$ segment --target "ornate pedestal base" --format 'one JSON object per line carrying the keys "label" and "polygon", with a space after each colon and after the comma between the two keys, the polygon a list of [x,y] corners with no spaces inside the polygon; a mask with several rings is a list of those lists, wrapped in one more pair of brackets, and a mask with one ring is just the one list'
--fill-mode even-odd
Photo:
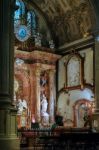
{"label": "ornate pedestal base", "polygon": [[49,124],[49,114],[48,116],[46,115],[47,116],[42,116],[41,118],[41,122],[43,126],[48,126]]}

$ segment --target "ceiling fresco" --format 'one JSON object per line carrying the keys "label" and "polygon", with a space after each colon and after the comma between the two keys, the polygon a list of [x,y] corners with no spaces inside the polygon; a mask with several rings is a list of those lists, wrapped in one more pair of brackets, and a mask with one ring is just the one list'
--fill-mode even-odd
{"label": "ceiling fresco", "polygon": [[50,28],[51,32],[53,36],[54,41],[56,45],[56,47],[62,46],[64,44],[69,43],[78,39],[89,36],[91,34],[95,24],[95,15],[91,4],[89,0],[32,0],[35,5],[37,6],[44,16]]}

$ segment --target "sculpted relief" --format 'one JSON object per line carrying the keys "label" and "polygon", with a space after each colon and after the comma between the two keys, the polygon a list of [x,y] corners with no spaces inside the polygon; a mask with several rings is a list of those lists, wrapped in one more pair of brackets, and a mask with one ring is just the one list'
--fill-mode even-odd
{"label": "sculpted relief", "polygon": [[41,102],[41,116],[48,116],[47,110],[48,104],[46,96],[43,94]]}

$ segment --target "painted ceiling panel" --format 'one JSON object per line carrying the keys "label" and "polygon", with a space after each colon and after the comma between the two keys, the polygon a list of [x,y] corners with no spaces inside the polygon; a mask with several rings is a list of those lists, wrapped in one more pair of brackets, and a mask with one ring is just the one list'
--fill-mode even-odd
{"label": "painted ceiling panel", "polygon": [[91,4],[89,0],[32,0],[35,4],[43,13],[43,14],[47,21],[53,36],[53,38],[57,47],[61,46],[66,43],[69,43],[76,40],[90,35],[91,34],[95,24],[95,17]]}

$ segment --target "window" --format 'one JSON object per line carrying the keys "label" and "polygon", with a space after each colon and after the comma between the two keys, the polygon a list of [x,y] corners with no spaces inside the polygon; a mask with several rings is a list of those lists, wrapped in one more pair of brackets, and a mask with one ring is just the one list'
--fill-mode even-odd
{"label": "window", "polygon": [[[22,42],[28,39],[28,37],[31,36],[34,37],[32,36],[36,35],[37,29],[37,16],[34,10],[29,10],[28,6],[21,0],[16,0],[16,4],[18,7],[19,8],[15,11],[14,18],[14,31],[17,39]],[[27,36],[27,35],[24,34],[24,36],[26,36],[26,38],[24,37],[19,38],[21,37],[19,36],[23,36],[23,34],[22,34],[19,33],[20,29],[20,25],[22,29],[21,30],[22,32],[20,33],[23,33],[24,28],[25,28],[27,32],[28,30],[29,36]]]}
{"label": "window", "polygon": [[25,10],[25,5],[22,0],[16,0],[16,4],[18,7],[19,8],[15,11],[14,18],[14,25],[16,26],[20,24],[21,24],[21,19],[24,18]]}
{"label": "window", "polygon": [[27,14],[27,25],[30,30],[31,34],[32,37],[35,33],[37,27],[36,16],[35,12],[33,11],[29,11]]}

